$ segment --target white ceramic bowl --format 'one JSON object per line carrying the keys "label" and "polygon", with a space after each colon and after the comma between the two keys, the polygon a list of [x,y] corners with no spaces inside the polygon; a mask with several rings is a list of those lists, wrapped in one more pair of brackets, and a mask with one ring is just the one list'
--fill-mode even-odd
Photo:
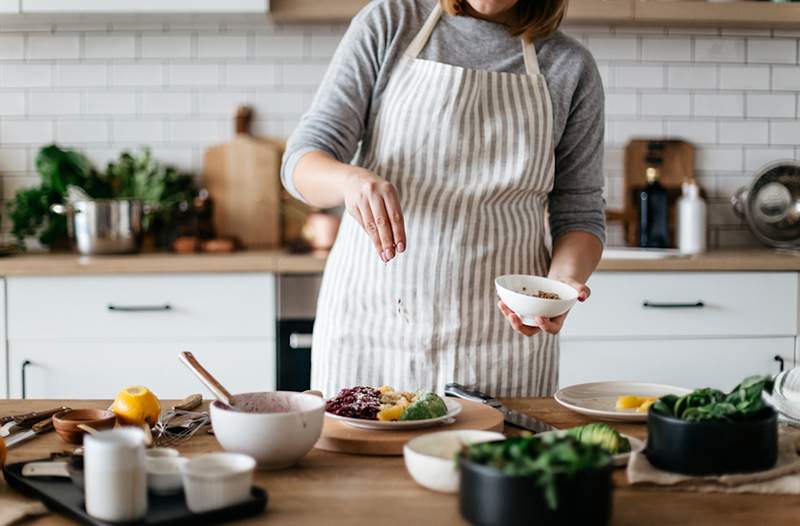
{"label": "white ceramic bowl", "polygon": [[455,455],[466,445],[483,442],[506,439],[504,435],[496,432],[473,430],[453,430],[426,434],[418,437],[408,442],[404,447],[404,458],[407,469],[414,480],[423,487],[435,491],[449,493],[457,493],[459,486],[459,475],[455,461]]}
{"label": "white ceramic bowl", "polygon": [[325,401],[316,396],[302,393],[278,391],[267,393],[254,393],[235,395],[236,410],[217,401],[212,403],[210,407],[211,420],[216,438],[225,450],[249,455],[255,458],[260,468],[275,469],[288,467],[296,463],[311,450],[321,435],[324,417]]}
{"label": "white ceramic bowl", "polygon": [[[501,300],[513,311],[519,315],[525,325],[535,325],[535,317],[540,316],[551,318],[561,315],[570,310],[577,300],[578,291],[567,284],[547,278],[527,275],[506,275],[496,278],[495,283],[497,292]],[[536,297],[528,294],[536,294],[539,290],[558,294],[561,299],[545,299]]]}
{"label": "white ceramic bowl", "polygon": [[187,458],[178,456],[147,457],[145,462],[147,475],[147,482],[148,488],[154,495],[170,495],[180,493],[183,487],[181,468],[188,460]]}
{"label": "white ceramic bowl", "polygon": [[193,458],[181,466],[183,483],[188,509],[194,513],[199,513],[231,506],[247,499],[252,487],[253,475],[256,464],[255,460],[250,456],[236,453],[212,453]]}
{"label": "white ceramic bowl", "polygon": [[147,459],[177,457],[181,456],[178,450],[174,448],[160,447],[156,447],[154,448],[148,449],[144,452]]}

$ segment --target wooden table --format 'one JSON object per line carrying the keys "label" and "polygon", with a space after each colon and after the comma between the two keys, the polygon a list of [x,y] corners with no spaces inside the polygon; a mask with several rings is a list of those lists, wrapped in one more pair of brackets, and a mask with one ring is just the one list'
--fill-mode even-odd
{"label": "wooden table", "polygon": [[[287,470],[256,473],[256,483],[268,489],[270,500],[266,514],[241,523],[278,526],[324,524],[329,526],[346,525],[451,525],[464,524],[459,515],[456,496],[429,492],[415,484],[405,470],[402,457],[367,457],[336,454],[314,450],[297,466]],[[800,496],[706,494],[650,490],[628,487],[623,470],[617,470],[615,477],[614,511],[612,524],[636,526],[646,525],[705,526],[718,524],[751,526],[757,523],[772,526],[800,524]],[[568,427],[588,423],[587,419],[563,409],[551,399],[521,399],[506,402],[509,407],[521,410],[560,427]],[[54,433],[30,441],[11,450],[8,461],[15,462],[45,457],[52,451],[69,449]],[[106,408],[108,401],[22,401],[0,400],[0,415],[22,413],[64,404],[74,408],[89,407]],[[194,438],[179,449],[188,456],[220,449],[213,437],[205,435]],[[59,515],[51,514],[30,524],[55,525],[72,523]],[[618,425],[620,431],[643,438],[646,432],[642,425]],[[1,482],[0,498],[23,499]]]}

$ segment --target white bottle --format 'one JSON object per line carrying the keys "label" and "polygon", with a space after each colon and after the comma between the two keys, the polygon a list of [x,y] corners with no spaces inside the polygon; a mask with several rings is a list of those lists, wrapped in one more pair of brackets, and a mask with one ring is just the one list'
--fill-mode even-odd
{"label": "white bottle", "polygon": [[682,184],[682,195],[677,204],[678,214],[677,220],[678,240],[678,250],[684,254],[699,254],[706,251],[707,243],[707,209],[705,201],[701,196],[699,186],[692,178]]}

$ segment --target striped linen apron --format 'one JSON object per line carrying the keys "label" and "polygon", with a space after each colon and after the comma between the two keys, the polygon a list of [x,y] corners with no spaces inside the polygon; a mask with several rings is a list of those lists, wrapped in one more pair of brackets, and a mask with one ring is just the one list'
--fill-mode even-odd
{"label": "striped linen apron", "polygon": [[386,265],[379,259],[367,235],[352,217],[346,213],[334,247],[329,257],[320,293],[312,349],[312,386],[331,397],[344,387],[387,384],[402,390],[426,389],[441,392],[448,381],[471,385],[496,396],[535,396],[551,394],[557,386],[558,337],[542,334],[529,339],[514,332],[497,308],[493,279],[507,273],[547,274],[551,246],[546,225],[546,203],[554,180],[553,112],[546,82],[540,71],[533,43],[522,41],[527,74],[514,74],[468,69],[417,58],[443,13],[438,4],[392,74],[374,125],[369,128],[354,162],[396,185],[406,222],[408,249]]}

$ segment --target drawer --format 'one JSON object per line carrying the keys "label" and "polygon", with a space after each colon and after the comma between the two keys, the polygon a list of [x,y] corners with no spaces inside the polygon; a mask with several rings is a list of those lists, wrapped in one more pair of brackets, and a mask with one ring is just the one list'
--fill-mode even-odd
{"label": "drawer", "polygon": [[576,305],[568,317],[563,333],[564,339],[602,337],[666,337],[679,336],[690,337],[777,336],[798,334],[798,275],[794,273],[728,273],[722,272],[690,273],[630,273],[602,272],[593,276],[589,283],[593,294],[586,303]]}
{"label": "drawer", "polygon": [[[276,385],[275,342],[270,340],[208,342],[172,341],[137,342],[132,341],[81,342],[69,341],[35,342],[31,341],[9,344],[10,390],[12,398],[22,398],[22,379],[24,373],[27,398],[70,399],[113,399],[119,390],[129,385],[145,385],[161,399],[181,399],[191,393],[202,393],[206,399],[211,395],[200,382],[177,358],[180,351],[190,351],[226,386],[235,393],[274,390]],[[23,372],[23,364],[26,360],[30,363]]]}
{"label": "drawer", "polygon": [[781,368],[776,356],[783,358],[788,369],[794,364],[795,338],[773,338],[641,340],[566,341],[561,343],[559,382],[561,386],[600,381],[632,381],[662,383],[690,388],[707,387],[730,390],[747,376],[758,374],[777,374]]}
{"label": "drawer", "polygon": [[186,274],[180,275],[95,276],[85,277],[25,277],[8,279],[8,338],[12,341],[26,340],[95,339],[214,339],[249,338],[274,339],[275,302],[274,279],[271,274]]}

